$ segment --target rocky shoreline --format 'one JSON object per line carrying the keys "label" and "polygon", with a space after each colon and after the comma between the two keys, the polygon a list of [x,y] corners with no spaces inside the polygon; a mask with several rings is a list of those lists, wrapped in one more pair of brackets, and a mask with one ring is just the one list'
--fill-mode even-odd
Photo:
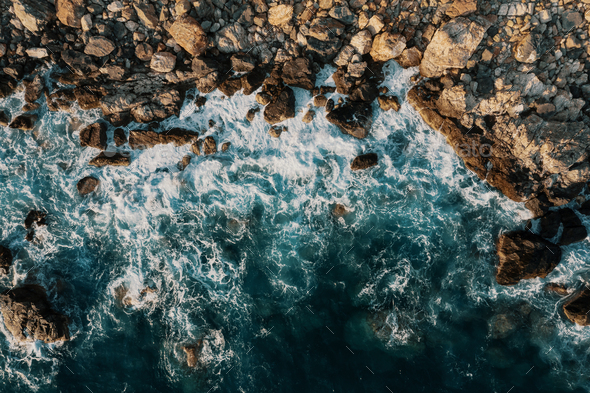
{"label": "rocky shoreline", "polygon": [[[578,214],[590,215],[590,205],[582,195],[590,178],[590,106],[588,27],[590,3],[567,1],[534,3],[466,0],[421,1],[405,0],[234,1],[230,0],[126,1],[80,0],[2,0],[0,26],[0,99],[24,89],[27,104],[16,117],[0,109],[0,124],[28,132],[37,128],[38,111],[44,100],[50,111],[69,111],[75,103],[83,110],[100,108],[104,119],[80,130],[80,144],[101,151],[88,165],[130,165],[128,149],[147,149],[158,144],[191,145],[194,155],[219,153],[214,137],[199,138],[198,131],[176,129],[164,130],[158,122],[178,114],[189,89],[196,87],[204,95],[218,88],[227,98],[240,91],[247,95],[255,93],[258,105],[243,116],[250,121],[262,114],[274,138],[287,129],[279,123],[296,116],[294,87],[309,90],[314,97],[314,108],[309,108],[302,121],[312,122],[321,112],[345,134],[361,139],[370,134],[375,100],[381,110],[399,110],[403,98],[417,110],[427,124],[444,135],[468,168],[513,201],[525,203],[539,223],[540,233],[534,233],[529,222],[524,230],[499,236],[497,283],[511,286],[523,279],[547,276],[560,261],[561,247],[588,238]],[[383,81],[382,65],[392,59],[405,68],[416,67],[415,85],[406,97],[395,97],[377,86]],[[590,309],[590,297],[581,292],[564,304],[564,315],[576,323],[589,324],[579,314]],[[327,63],[338,68],[332,76],[336,87],[316,87],[316,76]],[[362,170],[378,164],[379,156],[372,152],[353,159],[351,170]],[[81,195],[91,194],[101,182],[91,177],[79,180],[78,189]],[[0,247],[1,265],[7,272],[12,258],[9,250]],[[54,71],[48,84],[41,71],[57,65],[62,72]],[[206,96],[193,97],[196,108],[205,104]],[[179,170],[191,164],[190,154],[179,163]],[[347,97],[336,101],[330,96],[336,92]],[[63,339],[68,334],[50,334],[50,338]],[[131,122],[147,125],[130,130]],[[198,345],[191,347],[193,362]],[[232,147],[224,142],[221,152]]]}

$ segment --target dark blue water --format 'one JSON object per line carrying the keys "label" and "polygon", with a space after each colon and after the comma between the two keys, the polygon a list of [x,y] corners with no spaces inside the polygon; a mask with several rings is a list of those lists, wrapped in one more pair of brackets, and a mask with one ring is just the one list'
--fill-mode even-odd
{"label": "dark blue water", "polygon": [[[197,110],[188,100],[179,118],[168,120],[162,127],[180,126],[202,131],[232,145],[228,152],[194,159],[183,173],[175,165],[191,148],[165,146],[134,153],[131,167],[95,169],[86,164],[98,152],[80,147],[77,130],[99,117],[99,112],[42,113],[42,126],[34,133],[4,129],[0,152],[0,239],[16,253],[14,270],[0,282],[5,289],[22,282],[40,283],[47,288],[55,308],[70,317],[71,341],[54,345],[15,343],[2,326],[0,353],[1,392],[390,392],[588,392],[590,333],[565,321],[559,311],[560,299],[541,290],[547,281],[577,285],[586,279],[588,255],[586,242],[565,248],[562,263],[547,279],[524,282],[515,287],[499,287],[494,281],[495,241],[500,232],[522,227],[527,210],[496,193],[465,169],[441,135],[427,128],[407,103],[397,114],[377,110],[370,137],[361,141],[342,134],[319,114],[311,126],[300,121],[311,98],[306,92],[297,90],[298,115],[279,139],[271,138],[260,114],[251,125],[243,119],[255,99],[238,95],[229,100],[212,92],[204,109]],[[38,242],[25,242],[24,217],[31,208],[49,212],[49,225],[37,232]],[[410,73],[391,64],[385,84],[402,98],[408,90]],[[350,163],[357,154],[373,151],[379,154],[379,166],[366,171],[350,172]],[[79,179],[91,174],[102,180],[97,193],[82,199],[74,187]],[[182,347],[204,340],[198,368],[188,368]],[[0,103],[15,115],[22,102],[22,92]],[[336,202],[345,205],[350,213],[338,218],[330,212]],[[208,129],[208,119],[215,119],[217,127]]]}

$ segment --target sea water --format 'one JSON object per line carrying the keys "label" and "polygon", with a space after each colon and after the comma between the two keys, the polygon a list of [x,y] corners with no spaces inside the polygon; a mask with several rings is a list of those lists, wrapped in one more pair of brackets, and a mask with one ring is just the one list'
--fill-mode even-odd
{"label": "sea water", "polygon": [[[565,247],[561,264],[546,279],[529,280],[508,288],[495,283],[495,241],[501,232],[522,228],[529,215],[522,205],[510,201],[467,170],[440,134],[428,128],[405,100],[413,70],[404,70],[392,61],[385,66],[385,86],[403,102],[400,111],[382,112],[374,102],[374,123],[367,139],[359,140],[343,134],[326,120],[321,107],[310,125],[300,121],[313,99],[307,91],[296,89],[297,114],[280,138],[272,138],[260,112],[251,124],[244,117],[255,104],[254,95],[226,98],[218,91],[208,94],[205,107],[194,106],[195,91],[189,93],[179,116],[163,121],[161,128],[184,127],[232,144],[227,152],[195,157],[183,172],[176,165],[191,148],[165,145],[131,153],[131,166],[96,168],[87,164],[99,151],[80,147],[78,130],[100,118],[100,110],[55,112],[40,107],[40,126],[34,132],[0,128],[0,240],[15,253],[14,267],[0,282],[4,289],[27,282],[44,285],[55,308],[70,318],[71,341],[49,345],[16,343],[0,322],[0,392],[452,392],[581,392],[590,390],[590,329],[569,324],[560,313],[561,299],[542,290],[547,281],[579,286],[587,280],[588,241]],[[49,226],[38,229],[34,243],[25,241],[24,217],[32,209],[47,211]],[[352,172],[349,166],[355,155],[377,152],[380,165],[367,170]],[[89,174],[102,181],[96,193],[80,197],[75,184]],[[189,369],[182,347],[201,341],[199,367]],[[16,117],[25,100],[23,91],[1,101],[0,106]],[[329,66],[318,77],[317,85],[333,85]],[[339,218],[330,213],[335,203],[345,204],[349,213]]]}

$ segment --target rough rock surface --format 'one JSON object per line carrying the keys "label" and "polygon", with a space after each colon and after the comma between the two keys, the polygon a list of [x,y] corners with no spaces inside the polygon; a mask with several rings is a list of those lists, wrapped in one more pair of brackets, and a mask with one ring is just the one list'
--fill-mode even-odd
{"label": "rough rock surface", "polygon": [[171,143],[177,146],[181,146],[194,143],[198,138],[198,133],[191,131],[178,128],[174,128],[161,133],[149,130],[131,130],[129,134],[129,146],[133,149],[137,149],[141,150],[150,148],[160,144],[167,144]]}
{"label": "rough rock surface", "polygon": [[56,18],[55,9],[53,5],[50,2],[42,0],[15,0],[13,2],[14,12],[24,27],[33,33],[38,35],[44,30],[46,26]]}
{"label": "rough rock surface", "polygon": [[96,178],[91,176],[89,176],[80,180],[77,184],[77,189],[80,195],[84,196],[91,193],[99,186],[100,182],[101,181]]}
{"label": "rough rock surface", "polygon": [[179,45],[189,53],[194,56],[198,56],[206,50],[208,43],[207,35],[198,22],[192,17],[188,15],[183,15],[174,22],[170,28],[169,32],[175,40],[178,45]]}
{"label": "rough rock surface", "polygon": [[264,119],[270,124],[275,124],[288,119],[295,117],[295,96],[293,91],[290,87],[285,87],[271,101],[265,108],[264,113]]}
{"label": "rough rock surface", "polygon": [[13,257],[11,252],[10,249],[0,245],[0,273],[3,274],[8,274],[9,271],[13,261]]}
{"label": "rough rock surface", "polygon": [[45,291],[42,287],[35,285],[25,285],[20,287],[14,288],[0,295],[0,307],[6,328],[14,337],[18,341],[23,342],[39,340],[49,344],[58,341],[65,341],[69,340],[68,318],[54,310],[47,299]]}
{"label": "rough rock surface", "polygon": [[355,171],[357,170],[361,170],[369,168],[378,164],[378,156],[375,152],[362,155],[358,156],[352,161],[351,166],[351,170]]}
{"label": "rough rock surface", "polygon": [[91,124],[80,131],[80,142],[81,146],[86,147],[93,147],[104,151],[107,147],[107,134],[106,132],[107,128],[105,123],[99,122]]}
{"label": "rough rock surface", "polygon": [[352,102],[331,111],[326,117],[328,121],[338,126],[343,133],[348,134],[360,139],[364,138],[367,136],[372,124],[372,107],[370,103],[362,102]]}
{"label": "rough rock surface", "polygon": [[385,32],[378,35],[374,38],[370,52],[370,56],[376,61],[384,62],[397,57],[400,56],[406,47],[406,38],[399,34],[394,34],[387,32]]}
{"label": "rough rock surface", "polygon": [[98,156],[92,159],[89,163],[89,165],[99,167],[103,167],[108,165],[113,166],[128,166],[130,163],[130,159],[128,155],[124,155],[120,153],[110,153],[101,152]]}
{"label": "rough rock surface", "polygon": [[570,321],[579,325],[586,326],[590,325],[590,291],[586,287],[582,291],[566,302],[563,306],[563,310],[565,315]]}
{"label": "rough rock surface", "polygon": [[81,20],[84,15],[86,11],[86,4],[85,0],[55,0],[55,6],[57,17],[60,21],[62,23],[65,25],[76,28],[82,28]]}
{"label": "rough rock surface", "polygon": [[544,278],[557,266],[561,258],[561,249],[554,244],[528,231],[520,231],[501,235],[497,243],[497,252],[499,259],[499,264],[497,268],[496,279],[499,284],[504,285],[516,285],[521,279]]}
{"label": "rough rock surface", "polygon": [[18,129],[26,131],[32,130],[37,120],[37,115],[30,115],[24,114],[18,116],[13,119],[9,126],[11,128]]}

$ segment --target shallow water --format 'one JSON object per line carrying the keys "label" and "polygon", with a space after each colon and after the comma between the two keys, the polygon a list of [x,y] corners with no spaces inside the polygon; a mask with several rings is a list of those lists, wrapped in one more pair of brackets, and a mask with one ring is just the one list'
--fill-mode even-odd
{"label": "shallow water", "polygon": [[[0,151],[0,239],[16,253],[13,271],[0,282],[5,289],[22,282],[42,283],[48,290],[56,308],[70,317],[72,341],[55,345],[17,345],[2,327],[0,350],[0,392],[26,391],[47,392],[329,392],[449,392],[590,391],[588,379],[590,332],[565,321],[559,310],[560,299],[542,290],[545,281],[579,285],[587,279],[588,241],[564,248],[562,263],[544,280],[531,280],[512,287],[500,287],[494,281],[494,242],[500,232],[522,227],[529,214],[522,205],[510,201],[468,172],[441,135],[427,127],[405,101],[400,112],[375,110],[374,126],[368,138],[360,141],[344,134],[326,121],[320,108],[312,125],[300,121],[312,96],[296,88],[298,114],[278,140],[271,137],[260,112],[250,125],[244,115],[255,104],[254,95],[224,98],[221,92],[210,93],[205,107],[196,109],[189,95],[179,117],[163,122],[162,129],[181,126],[215,136],[217,143],[232,142],[228,152],[198,157],[181,173],[176,165],[191,148],[168,145],[133,153],[130,168],[93,168],[86,164],[98,151],[80,147],[77,130],[101,117],[98,110],[54,113],[42,108],[42,125],[33,133],[4,128]],[[386,86],[399,97],[406,97],[411,73],[392,62],[386,66]],[[38,242],[25,242],[24,216],[33,208],[49,212],[49,226],[37,231]],[[351,172],[350,161],[362,152],[377,152],[380,165],[367,171]],[[199,370],[187,368],[182,345],[205,342]],[[82,199],[75,190],[77,181],[90,174],[102,181],[97,193]],[[0,102],[15,117],[25,97],[22,92]],[[336,201],[352,211],[339,219],[329,214]],[[318,85],[332,83],[328,68],[318,77]],[[156,293],[139,294],[149,285]],[[217,124],[209,129],[209,118]]]}

